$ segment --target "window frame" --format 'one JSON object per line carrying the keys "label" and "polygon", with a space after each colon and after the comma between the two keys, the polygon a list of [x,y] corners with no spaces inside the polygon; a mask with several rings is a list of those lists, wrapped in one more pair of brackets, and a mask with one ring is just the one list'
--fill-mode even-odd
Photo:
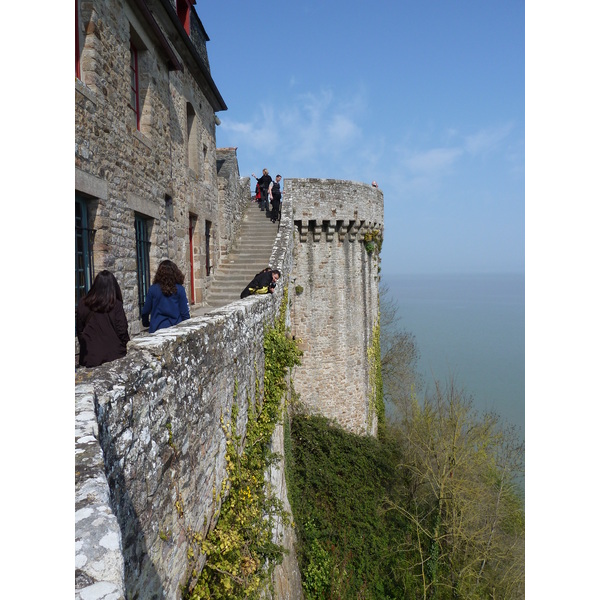
{"label": "window frame", "polygon": [[194,265],[194,238],[197,221],[197,216],[189,212],[189,218],[188,239],[189,245],[190,267],[190,304],[195,304],[196,300]]}
{"label": "window frame", "polygon": [[205,266],[206,275],[208,278],[211,274],[212,267],[211,254],[212,230],[213,224],[210,220],[205,220]]}
{"label": "window frame", "polygon": [[176,11],[179,19],[184,29],[188,35],[190,35],[191,21],[191,4],[190,0],[176,0]]}
{"label": "window frame", "polygon": [[77,193],[75,195],[75,303],[76,307],[81,298],[85,296],[91,287],[94,276],[93,243],[96,230],[89,227],[89,213],[87,200]]}
{"label": "window frame", "polygon": [[135,213],[134,221],[136,248],[136,262],[138,293],[138,300],[140,315],[146,298],[146,295],[151,284],[150,279],[150,249],[151,245],[150,234],[150,229],[151,219],[139,213]]}
{"label": "window frame", "polygon": [[[134,42],[130,38],[130,95],[128,105],[135,115],[136,129],[140,131],[141,118],[140,111],[140,99],[139,76],[139,51]],[[135,106],[130,105],[133,97]]]}

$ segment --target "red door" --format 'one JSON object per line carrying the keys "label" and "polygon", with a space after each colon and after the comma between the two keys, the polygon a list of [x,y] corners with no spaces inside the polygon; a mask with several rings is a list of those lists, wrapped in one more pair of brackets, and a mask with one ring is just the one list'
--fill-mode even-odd
{"label": "red door", "polygon": [[194,219],[190,215],[189,222],[189,239],[190,261],[190,273],[189,277],[190,283],[190,304],[195,304],[194,268],[193,251],[193,241]]}

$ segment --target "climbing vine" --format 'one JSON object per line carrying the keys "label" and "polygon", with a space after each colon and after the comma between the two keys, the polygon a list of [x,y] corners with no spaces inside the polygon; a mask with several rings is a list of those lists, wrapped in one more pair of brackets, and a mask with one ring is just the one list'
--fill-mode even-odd
{"label": "climbing vine", "polygon": [[245,439],[237,432],[238,408],[235,397],[230,420],[220,418],[226,441],[226,464],[227,474],[221,492],[224,497],[217,525],[204,540],[192,535],[188,557],[193,565],[196,559],[195,547],[199,544],[201,552],[206,556],[206,562],[200,574],[194,568],[182,597],[187,600],[254,598],[270,579],[273,568],[283,560],[284,548],[272,541],[273,524],[278,517],[289,524],[289,516],[284,510],[281,502],[273,496],[265,479],[267,469],[277,458],[270,449],[271,438],[281,413],[281,400],[287,388],[285,375],[292,366],[300,364],[301,353],[295,341],[287,334],[285,326],[285,312],[287,304],[287,287],[276,324],[266,331],[264,340],[265,360],[264,393],[262,401],[253,406],[249,402],[248,421]]}
{"label": "climbing vine", "polygon": [[368,419],[369,426],[372,425],[374,415],[377,419],[379,435],[381,434],[385,425],[385,409],[383,397],[383,385],[381,359],[380,338],[380,315],[378,314],[372,333],[372,342],[367,351],[367,355],[369,371]]}

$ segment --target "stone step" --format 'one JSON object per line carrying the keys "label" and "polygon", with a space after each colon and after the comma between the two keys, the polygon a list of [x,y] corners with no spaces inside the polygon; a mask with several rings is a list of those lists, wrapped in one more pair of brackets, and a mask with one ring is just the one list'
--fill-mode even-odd
{"label": "stone step", "polygon": [[244,272],[237,272],[228,277],[224,277],[219,279],[215,278],[211,284],[211,290],[217,293],[219,289],[242,286],[243,289],[254,277],[259,271],[253,270]]}
{"label": "stone step", "polygon": [[268,266],[278,229],[278,223],[272,223],[266,213],[260,209],[257,203],[250,203],[246,208],[242,223],[236,239],[228,256],[224,258],[215,274],[206,296],[205,303],[207,307],[218,308],[239,299],[240,293],[258,272]]}
{"label": "stone step", "polygon": [[272,252],[258,252],[250,254],[246,256],[241,256],[226,263],[220,265],[218,270],[215,275],[233,270],[241,269],[245,269],[253,265],[259,264],[262,262],[266,263],[262,266],[266,268]]}
{"label": "stone step", "polygon": [[237,255],[244,255],[249,251],[254,249],[260,251],[272,250],[272,245],[275,236],[261,236],[256,239],[247,239],[239,242],[233,246],[230,252],[230,256],[234,257]]}

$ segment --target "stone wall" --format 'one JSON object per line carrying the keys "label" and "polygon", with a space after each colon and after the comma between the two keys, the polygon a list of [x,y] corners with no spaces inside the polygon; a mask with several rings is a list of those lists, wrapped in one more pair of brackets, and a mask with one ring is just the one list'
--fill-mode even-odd
{"label": "stone wall", "polygon": [[217,167],[219,199],[219,204],[224,208],[220,211],[219,220],[219,231],[221,236],[219,242],[219,252],[220,256],[226,256],[231,249],[234,240],[241,226],[241,216],[250,199],[249,182],[250,177],[240,177],[237,156],[237,148],[217,148]]}
{"label": "stone wall", "polygon": [[299,393],[301,402],[311,412],[322,414],[336,421],[351,432],[376,434],[377,428],[369,370],[368,350],[378,314],[379,252],[367,253],[363,240],[366,232],[383,231],[383,193],[367,184],[335,180],[311,179],[287,179],[285,183],[285,202],[292,202],[294,217],[294,269],[290,291],[292,295],[292,331],[301,344],[304,354],[302,364],[295,373],[295,390]]}
{"label": "stone wall", "polygon": [[[214,497],[225,476],[225,438],[220,419],[229,420],[234,399],[239,405],[238,431],[245,432],[249,403],[254,403],[263,383],[264,371],[263,335],[266,326],[272,324],[278,312],[283,293],[281,284],[273,295],[241,299],[212,314],[190,320],[148,336],[138,336],[129,343],[127,357],[92,369],[78,369],[76,383],[76,494],[76,599],[104,590],[115,598],[180,598],[179,588],[188,573],[187,551],[189,531],[205,535],[214,524],[218,504]],[[282,271],[286,284],[291,270],[293,236],[291,208],[285,209],[270,264]],[[301,598],[301,589],[290,592],[289,582],[300,581],[296,566],[288,563],[278,571],[277,589],[288,590],[283,598]],[[286,499],[281,467],[272,472],[271,478]],[[278,535],[290,545],[291,531],[280,530]]]}

